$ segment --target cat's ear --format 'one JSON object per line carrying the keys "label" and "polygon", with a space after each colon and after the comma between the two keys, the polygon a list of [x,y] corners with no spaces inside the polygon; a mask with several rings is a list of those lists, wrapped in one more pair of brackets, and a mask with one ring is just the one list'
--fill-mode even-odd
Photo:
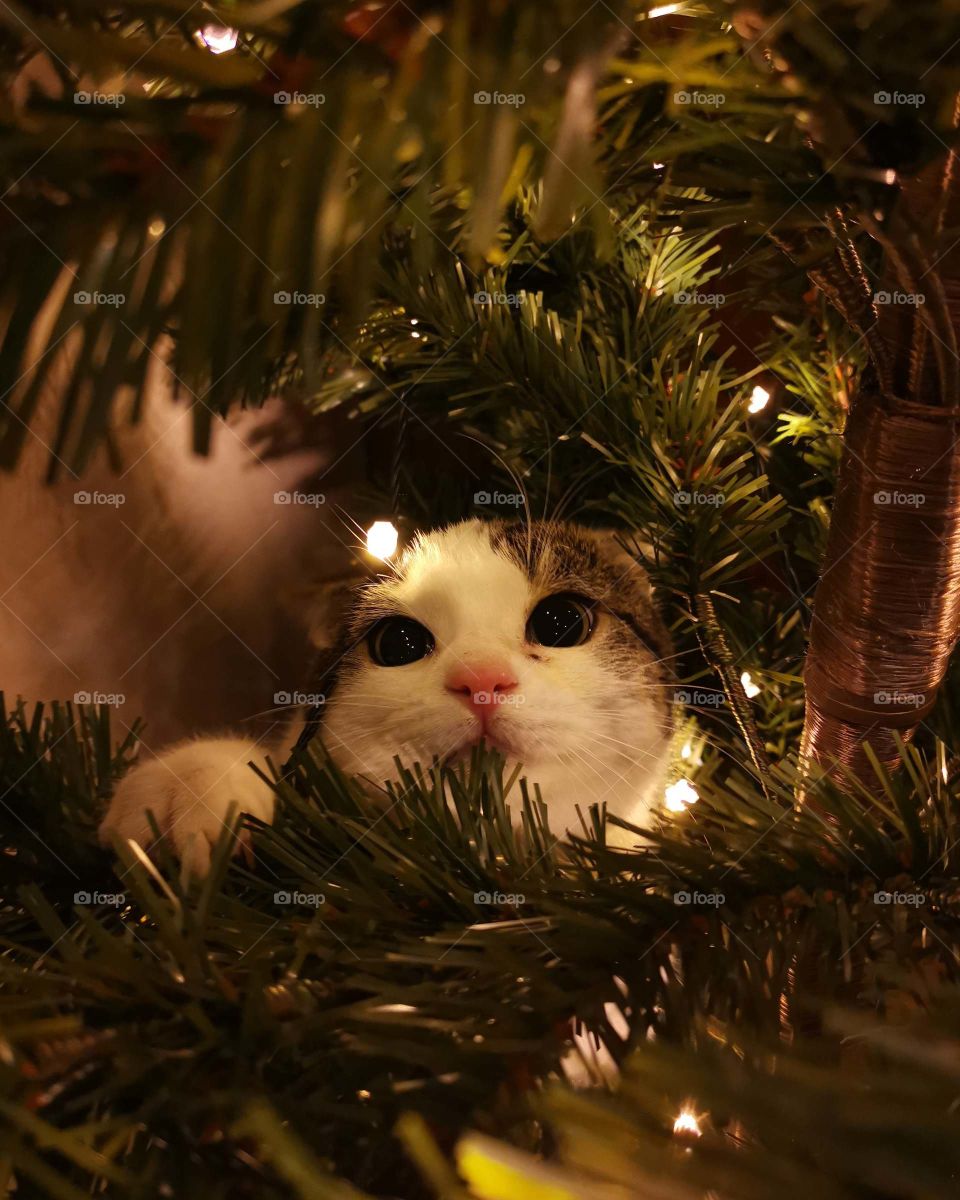
{"label": "cat's ear", "polygon": [[603,528],[589,530],[590,534],[598,545],[605,559],[621,572],[624,586],[629,586],[639,594],[652,596],[653,586],[644,564],[653,560],[653,548],[651,543],[640,534],[628,530]]}
{"label": "cat's ear", "polygon": [[369,575],[358,572],[332,578],[315,580],[291,590],[284,595],[284,607],[305,631],[311,644],[318,650],[331,650],[342,643],[346,620],[360,587],[369,580]]}

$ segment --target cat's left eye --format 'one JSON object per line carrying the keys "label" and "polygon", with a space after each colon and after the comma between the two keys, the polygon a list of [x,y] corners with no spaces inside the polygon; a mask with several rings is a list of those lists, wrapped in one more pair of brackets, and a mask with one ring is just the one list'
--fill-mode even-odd
{"label": "cat's left eye", "polygon": [[526,634],[528,641],[545,646],[559,648],[570,648],[581,644],[587,640],[593,631],[595,620],[592,603],[582,597],[570,594],[558,594],[543,599],[535,606],[528,620]]}
{"label": "cat's left eye", "polygon": [[368,634],[368,646],[371,657],[378,666],[391,667],[407,665],[423,658],[432,652],[435,646],[433,635],[424,625],[409,617],[395,616],[381,619]]}

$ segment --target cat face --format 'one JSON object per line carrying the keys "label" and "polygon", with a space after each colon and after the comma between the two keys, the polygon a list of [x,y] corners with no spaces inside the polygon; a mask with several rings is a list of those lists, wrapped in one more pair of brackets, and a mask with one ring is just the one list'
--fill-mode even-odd
{"label": "cat face", "polygon": [[393,757],[424,763],[464,757],[481,738],[507,756],[507,770],[520,763],[527,780],[538,783],[549,808],[552,827],[559,832],[575,822],[575,806],[601,802],[630,820],[657,803],[671,728],[669,638],[653,606],[646,574],[610,535],[559,523],[512,524],[472,520],[418,537],[389,574],[360,589],[348,604],[336,670],[327,677],[322,737],[334,760],[346,771],[380,782],[395,775]]}

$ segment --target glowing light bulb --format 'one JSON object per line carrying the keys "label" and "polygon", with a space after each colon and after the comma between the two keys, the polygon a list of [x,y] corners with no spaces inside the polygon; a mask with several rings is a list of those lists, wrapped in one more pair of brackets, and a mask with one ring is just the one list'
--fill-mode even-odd
{"label": "glowing light bulb", "polygon": [[166,231],[166,223],[162,218],[157,218],[150,223],[148,227],[149,234],[153,237],[160,237]]}
{"label": "glowing light bulb", "polygon": [[664,169],[665,165],[663,162],[655,162],[652,164],[654,169],[659,170]]}
{"label": "glowing light bulb", "polygon": [[760,385],[756,385],[753,389],[748,406],[748,411],[752,414],[762,411],[766,406],[770,399],[770,392],[765,388]]}
{"label": "glowing light bulb", "polygon": [[691,758],[693,751],[692,743],[688,740],[684,744],[681,750],[681,757],[683,760],[687,760]]}
{"label": "glowing light bulb", "polygon": [[674,1134],[684,1134],[698,1137],[702,1136],[699,1124],[699,1117],[689,1108],[683,1108],[675,1120],[673,1127]]}
{"label": "glowing light bulb", "polygon": [[675,3],[658,6],[649,10],[647,14],[647,19],[654,19],[658,17],[672,14],[679,11],[682,7],[682,3]]}
{"label": "glowing light bulb", "polygon": [[746,671],[741,674],[740,681],[748,698],[752,698],[760,693],[761,688],[753,682],[752,678],[749,672]]}
{"label": "glowing light bulb", "polygon": [[232,51],[236,47],[239,35],[237,30],[220,24],[211,23],[198,30],[197,37],[201,44],[215,54],[220,54]]}
{"label": "glowing light bulb", "polygon": [[884,173],[884,182],[889,185],[894,185],[897,181],[897,172],[893,169],[887,169]]}
{"label": "glowing light bulb", "polygon": [[397,549],[399,537],[398,531],[392,522],[380,520],[373,523],[368,530],[366,536],[366,550],[375,557],[386,561],[394,555]]}
{"label": "glowing light bulb", "polygon": [[673,812],[681,812],[686,807],[695,803],[699,798],[699,794],[694,786],[684,777],[665,787],[664,796],[666,808]]}

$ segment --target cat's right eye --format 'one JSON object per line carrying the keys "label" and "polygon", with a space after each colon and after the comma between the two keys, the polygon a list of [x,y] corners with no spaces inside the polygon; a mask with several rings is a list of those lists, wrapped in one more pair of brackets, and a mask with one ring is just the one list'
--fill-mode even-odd
{"label": "cat's right eye", "polygon": [[377,665],[385,667],[396,667],[410,664],[424,658],[435,649],[434,635],[423,625],[409,617],[395,616],[381,619],[371,630],[367,639],[370,656]]}

